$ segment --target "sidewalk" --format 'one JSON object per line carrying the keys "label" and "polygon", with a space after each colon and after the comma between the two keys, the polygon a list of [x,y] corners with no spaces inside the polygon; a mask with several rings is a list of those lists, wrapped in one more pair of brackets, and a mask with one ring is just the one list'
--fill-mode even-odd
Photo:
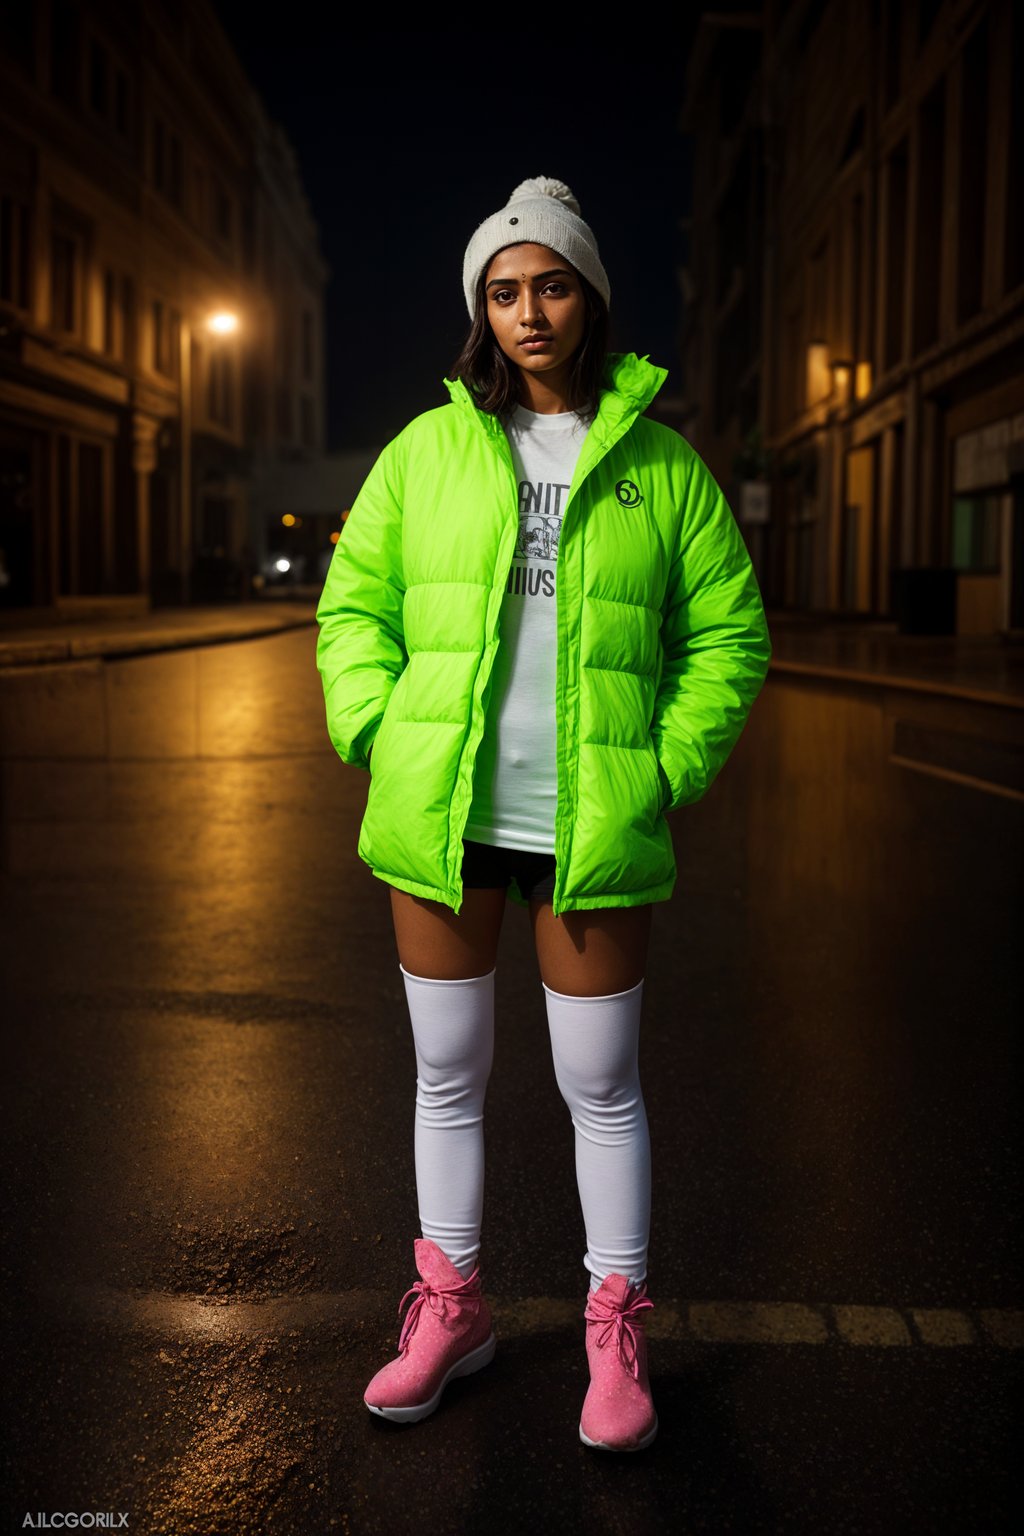
{"label": "sidewalk", "polygon": [[140,616],[100,618],[19,626],[8,623],[0,627],[0,670],[108,656],[121,656],[249,639],[315,623],[316,596],[299,597],[152,610]]}
{"label": "sidewalk", "polygon": [[767,610],[767,617],[773,645],[772,670],[890,686],[1018,709],[1024,708],[1024,643],[993,636],[935,636],[899,634],[896,622],[845,620]]}
{"label": "sidewalk", "polygon": [[[773,644],[772,670],[855,682],[876,683],[1024,709],[1024,644],[989,636],[911,636],[898,634],[896,623],[834,619],[827,616],[809,616],[769,609],[767,616]],[[19,624],[8,614],[0,628],[0,670],[106,656],[110,657],[241,640],[314,624],[319,589],[305,588],[287,597],[184,608],[157,609],[136,617]]]}

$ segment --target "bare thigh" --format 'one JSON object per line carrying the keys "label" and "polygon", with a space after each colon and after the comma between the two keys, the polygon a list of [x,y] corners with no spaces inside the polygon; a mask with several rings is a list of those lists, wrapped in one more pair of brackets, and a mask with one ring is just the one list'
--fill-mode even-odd
{"label": "bare thigh", "polygon": [[555,918],[551,901],[536,899],[530,901],[531,920],[542,981],[553,990],[576,996],[599,996],[629,990],[645,976],[653,905],[563,912]]}
{"label": "bare thigh", "polygon": [[494,969],[507,892],[502,888],[464,890],[460,912],[456,914],[444,903],[414,896],[395,887],[390,887],[393,920],[400,963],[413,975],[441,980],[460,980],[484,975]]}

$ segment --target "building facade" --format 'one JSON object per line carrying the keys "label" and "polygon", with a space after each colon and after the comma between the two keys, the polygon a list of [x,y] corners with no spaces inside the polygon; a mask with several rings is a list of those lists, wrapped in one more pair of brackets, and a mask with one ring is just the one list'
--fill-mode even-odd
{"label": "building facade", "polygon": [[684,359],[688,435],[730,485],[769,603],[784,610],[898,621],[907,629],[1010,636],[1024,631],[1024,93],[1024,8],[1005,0],[774,0],[744,15],[702,17],[690,62],[682,126],[694,136],[694,182]]}
{"label": "building facade", "polygon": [[207,0],[38,0],[0,9],[0,613],[64,616],[246,595],[266,553],[266,530],[256,510],[260,480],[284,462],[313,460],[322,453],[325,427],[324,293],[328,274],[291,145],[263,108]]}

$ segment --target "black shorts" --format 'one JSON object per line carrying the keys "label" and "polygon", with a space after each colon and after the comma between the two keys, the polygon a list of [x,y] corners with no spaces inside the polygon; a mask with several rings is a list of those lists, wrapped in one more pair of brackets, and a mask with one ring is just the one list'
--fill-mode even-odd
{"label": "black shorts", "polygon": [[480,843],[463,838],[464,855],[462,867],[463,888],[507,888],[514,876],[520,892],[525,900],[533,898],[551,899],[553,895],[556,869],[556,855]]}

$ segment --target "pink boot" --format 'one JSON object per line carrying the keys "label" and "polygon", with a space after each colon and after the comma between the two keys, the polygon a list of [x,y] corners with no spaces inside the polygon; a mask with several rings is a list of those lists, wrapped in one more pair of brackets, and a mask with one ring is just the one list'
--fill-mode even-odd
{"label": "pink boot", "polygon": [[646,1280],[635,1287],[621,1274],[609,1274],[596,1291],[591,1291],[586,1306],[586,1344],[591,1380],[583,1407],[579,1433],[583,1443],[594,1448],[616,1451],[635,1451],[647,1447],[656,1436],[658,1425],[648,1377],[646,1338],[640,1312],[655,1305],[646,1295]]}
{"label": "pink boot", "polygon": [[399,1315],[409,1297],[416,1295],[399,1334],[399,1356],[376,1373],[363,1395],[369,1411],[398,1422],[415,1422],[435,1411],[448,1380],[475,1372],[491,1361],[497,1349],[490,1310],[480,1291],[479,1266],[467,1280],[432,1240],[421,1238],[414,1242],[416,1265],[421,1278],[403,1297],[398,1309]]}

